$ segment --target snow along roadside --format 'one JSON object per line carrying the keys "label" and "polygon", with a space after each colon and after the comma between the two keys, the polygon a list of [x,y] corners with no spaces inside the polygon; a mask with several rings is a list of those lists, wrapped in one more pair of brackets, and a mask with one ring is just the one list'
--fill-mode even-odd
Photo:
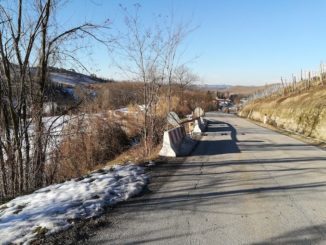
{"label": "snow along roadside", "polygon": [[36,191],[32,194],[18,197],[5,204],[0,206],[0,244],[19,243],[28,243],[34,240],[39,232],[49,234],[67,229],[74,224],[73,219],[84,219],[96,216],[103,213],[104,207],[118,203],[140,193],[149,180],[142,167],[131,164],[129,165],[117,166],[100,170],[84,177],[49,186]]}

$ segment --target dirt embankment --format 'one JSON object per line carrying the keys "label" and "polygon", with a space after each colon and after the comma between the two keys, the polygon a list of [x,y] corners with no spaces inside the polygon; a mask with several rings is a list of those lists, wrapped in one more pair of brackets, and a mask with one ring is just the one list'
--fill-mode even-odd
{"label": "dirt embankment", "polygon": [[312,137],[319,140],[326,141],[326,87],[318,87],[320,88],[298,94],[294,94],[275,98],[267,98],[254,101],[246,105],[238,114],[243,117],[258,121],[263,122],[266,114],[267,118],[267,123],[278,128],[289,130],[307,136]]}

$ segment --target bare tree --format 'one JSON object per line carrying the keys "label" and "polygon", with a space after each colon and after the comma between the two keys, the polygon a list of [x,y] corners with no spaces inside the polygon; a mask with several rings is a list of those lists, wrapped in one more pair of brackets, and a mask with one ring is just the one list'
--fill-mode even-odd
{"label": "bare tree", "polygon": [[163,21],[170,26],[165,26],[165,34],[166,40],[163,45],[164,48],[162,53],[163,67],[162,71],[163,71],[162,77],[166,80],[166,84],[168,84],[168,110],[170,111],[171,107],[172,83],[173,83],[175,70],[178,66],[178,62],[181,56],[177,54],[180,48],[181,43],[183,42],[186,37],[193,29],[189,28],[189,24],[175,24],[174,21],[173,14],[169,22]]}
{"label": "bare tree", "polygon": [[184,104],[184,99],[185,101],[184,95],[184,91],[193,84],[197,81],[199,81],[199,77],[195,74],[191,72],[189,68],[184,65],[180,65],[182,66],[177,67],[174,72],[174,80],[175,82],[178,86],[180,90],[180,93],[181,103]]}
{"label": "bare tree", "polygon": [[90,37],[105,42],[97,37],[96,32],[107,26],[88,23],[58,32],[55,24],[54,12],[58,2],[54,0],[41,0],[29,1],[17,0],[17,11],[13,10],[4,4],[0,4],[0,128],[0,173],[1,197],[11,197],[34,189],[43,186],[45,181],[45,167],[46,155],[49,144],[51,128],[56,119],[49,125],[45,126],[43,120],[43,112],[47,91],[51,85],[49,81],[49,66],[56,64],[63,55],[73,57],[73,55],[63,51],[67,41],[81,39]]}
{"label": "bare tree", "polygon": [[173,75],[179,59],[178,49],[185,38],[191,30],[188,26],[183,24],[175,25],[173,22],[169,24],[157,20],[152,27],[144,26],[140,18],[140,5],[135,5],[135,14],[131,14],[126,8],[123,8],[125,16],[125,21],[127,30],[117,42],[117,49],[120,55],[120,61],[118,65],[123,72],[127,73],[128,77],[135,81],[143,82],[144,126],[143,124],[144,155],[149,156],[154,135],[156,119],[155,119],[157,104],[159,100],[159,94],[163,85],[168,84],[168,91],[166,95],[168,106],[170,109],[171,93],[171,86],[173,82]]}

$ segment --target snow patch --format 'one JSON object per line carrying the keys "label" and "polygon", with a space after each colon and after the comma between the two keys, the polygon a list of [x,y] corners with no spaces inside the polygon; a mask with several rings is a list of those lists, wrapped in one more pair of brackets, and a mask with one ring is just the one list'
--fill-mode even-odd
{"label": "snow patch", "polygon": [[112,168],[106,168],[93,173],[81,178],[75,179],[59,184],[52,185],[38,190],[31,194],[18,197],[5,204],[0,206],[0,244],[23,243],[29,243],[35,239],[38,233],[50,234],[56,232],[66,229],[73,225],[74,219],[85,219],[99,215],[103,213],[105,207],[118,203],[140,193],[144,186],[147,184],[148,178],[144,172],[144,168],[132,164],[121,166],[115,166]]}
{"label": "snow patch", "polygon": [[62,84],[67,86],[71,86],[74,87],[78,85],[87,85],[85,86],[92,84],[97,83],[97,81],[86,75],[80,74],[73,74],[65,73],[51,72],[50,75],[50,80],[54,83]]}

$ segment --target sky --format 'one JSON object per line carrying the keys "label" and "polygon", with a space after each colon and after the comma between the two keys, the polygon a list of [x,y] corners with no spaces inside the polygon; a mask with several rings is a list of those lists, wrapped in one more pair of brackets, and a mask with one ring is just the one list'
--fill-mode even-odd
{"label": "sky", "polygon": [[[132,9],[134,4],[138,2],[141,6],[140,12],[143,23],[152,23],[154,15],[174,15],[176,20],[182,22],[189,22],[197,28],[188,35],[181,47],[184,55],[183,59],[192,70],[201,77],[201,82],[207,84],[254,85],[262,85],[279,82],[281,77],[289,80],[294,73],[297,77],[301,70],[319,71],[321,61],[326,63],[326,30],[325,0],[141,0],[136,1],[116,0],[73,0],[64,5],[58,13],[58,20],[64,26],[86,21],[99,22],[109,19],[112,23],[112,32],[123,28],[123,13],[119,5]],[[119,74],[110,60],[110,54],[102,45],[94,44],[92,56],[86,55],[82,58],[90,69],[104,77],[117,78]]]}

